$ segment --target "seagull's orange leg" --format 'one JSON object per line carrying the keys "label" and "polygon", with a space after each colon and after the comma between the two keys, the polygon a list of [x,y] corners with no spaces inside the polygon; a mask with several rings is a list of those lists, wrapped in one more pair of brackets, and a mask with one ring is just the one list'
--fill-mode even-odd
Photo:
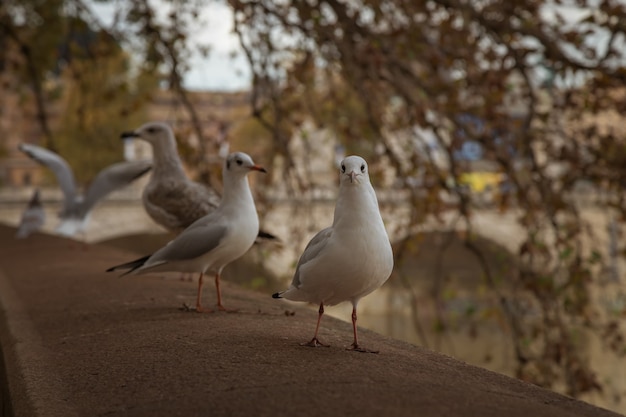
{"label": "seagull's orange leg", "polygon": [[203,273],[200,273],[200,275],[198,281],[198,288],[196,304],[196,311],[199,312],[204,312],[209,313],[214,311],[212,309],[204,308],[201,305],[201,297],[203,278]]}
{"label": "seagull's orange leg", "polygon": [[321,301],[320,306],[318,312],[318,317],[315,331],[313,339],[307,343],[303,343],[300,345],[304,346],[317,347],[321,346],[325,347],[329,347],[329,345],[324,344],[319,341],[317,337],[320,324],[322,316],[324,313],[323,301],[322,303]]}
{"label": "seagull's orange leg", "polygon": [[217,297],[217,304],[218,310],[228,312],[232,312],[237,310],[230,309],[227,309],[227,308],[223,306],[222,302],[220,286],[220,273],[218,272],[215,277],[215,282]]}
{"label": "seagull's orange leg", "polygon": [[353,329],[354,341],[350,348],[346,349],[348,350],[361,352],[368,353],[379,353],[379,351],[375,351],[364,348],[360,346],[359,347],[358,341],[357,328],[356,324],[357,320],[356,306],[353,306],[352,315],[352,321]]}

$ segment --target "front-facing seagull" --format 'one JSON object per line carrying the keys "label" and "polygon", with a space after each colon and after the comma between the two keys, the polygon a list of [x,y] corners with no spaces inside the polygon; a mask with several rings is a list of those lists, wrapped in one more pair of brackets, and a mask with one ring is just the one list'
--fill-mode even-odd
{"label": "front-facing seagull", "polygon": [[389,277],[393,268],[393,254],[390,242],[380,213],[376,194],[370,182],[367,163],[362,157],[350,156],[341,161],[339,192],[332,226],[322,230],[309,242],[299,260],[291,285],[287,290],[273,295],[274,298],[283,298],[295,301],[304,301],[319,304],[319,313],[314,338],[305,345],[312,346],[325,346],[317,339],[319,326],[325,305],[333,305],[348,300],[353,304],[352,317],[354,339],[351,350],[372,352],[359,346],[356,326],[357,316],[357,305],[360,299],[380,287]]}
{"label": "front-facing seagull", "polygon": [[223,167],[223,178],[224,190],[222,199],[216,210],[195,221],[173,240],[153,254],[128,263],[112,267],[107,270],[130,269],[127,273],[138,274],[161,271],[196,272],[200,274],[195,308],[199,312],[209,312],[213,310],[201,307],[201,295],[203,275],[208,272],[214,272],[217,297],[217,306],[219,310],[226,310],[222,303],[220,288],[220,273],[226,265],[244,255],[253,244],[259,232],[259,220],[246,174],[254,170],[266,173],[265,169],[255,164],[250,156],[241,152],[228,155]]}

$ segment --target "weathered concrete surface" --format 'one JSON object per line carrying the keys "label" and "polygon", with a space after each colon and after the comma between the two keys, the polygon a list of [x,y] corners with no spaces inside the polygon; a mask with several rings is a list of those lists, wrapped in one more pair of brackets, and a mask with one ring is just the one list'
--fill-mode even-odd
{"label": "weathered concrete surface", "polygon": [[[90,246],[86,251],[57,237],[38,235],[23,241],[13,239],[14,229],[0,225],[0,335],[13,411],[16,416],[322,416],[511,416],[616,416],[610,412],[419,348],[366,331],[361,332],[363,345],[382,351],[378,355],[349,352],[343,349],[351,343],[351,325],[326,317],[319,337],[333,346],[329,348],[308,348],[297,345],[311,336],[317,313],[224,283],[225,304],[240,311],[236,313],[197,314],[178,310],[178,305],[194,302],[195,284],[157,276],[121,277],[103,272],[109,266],[128,260],[132,255],[104,246]],[[213,285],[206,285],[205,298],[207,306],[215,299]],[[6,397],[0,400],[6,409]],[[285,315],[286,309],[296,314]]]}

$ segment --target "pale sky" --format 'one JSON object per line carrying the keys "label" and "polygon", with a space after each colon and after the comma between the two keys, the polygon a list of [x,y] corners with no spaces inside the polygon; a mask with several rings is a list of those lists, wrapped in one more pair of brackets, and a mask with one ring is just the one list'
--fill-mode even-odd
{"label": "pale sky", "polygon": [[[190,69],[185,76],[185,87],[194,90],[223,90],[231,91],[248,89],[250,85],[250,70],[247,61],[241,52],[236,35],[232,31],[232,12],[227,4],[220,2],[209,2],[209,6],[204,9],[201,18],[206,24],[192,30],[192,42],[210,46],[210,52],[207,58],[198,54],[191,59]],[[89,2],[90,7],[106,26],[111,23],[116,8],[120,7],[117,1],[103,3],[99,2]],[[167,6],[157,8],[163,14],[167,13]],[[236,51],[235,57],[230,56]],[[158,2],[161,0],[152,0]]]}
{"label": "pale sky", "polygon": [[[248,63],[239,46],[239,42],[236,35],[232,33],[233,23],[232,11],[227,5],[220,3],[212,3],[206,10],[207,25],[195,35],[196,39],[204,43],[208,42],[211,46],[208,58],[197,56],[191,63],[191,69],[187,74],[185,80],[185,87],[192,89],[240,90],[250,88],[250,72]],[[236,51],[235,57],[230,56]]]}

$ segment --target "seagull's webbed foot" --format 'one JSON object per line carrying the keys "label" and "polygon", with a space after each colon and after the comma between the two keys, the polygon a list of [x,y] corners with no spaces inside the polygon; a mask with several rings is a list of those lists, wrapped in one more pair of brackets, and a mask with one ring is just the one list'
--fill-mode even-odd
{"label": "seagull's webbed foot", "polygon": [[315,347],[328,347],[331,345],[324,344],[320,342],[317,338],[318,337],[314,337],[311,341],[304,343],[299,344],[302,346]]}
{"label": "seagull's webbed foot", "polygon": [[353,343],[350,348],[346,348],[346,350],[351,351],[353,351],[365,353],[372,353],[377,354],[381,351],[377,350],[371,350],[358,345],[358,344]]}
{"label": "seagull's webbed foot", "polygon": [[193,307],[188,305],[187,303],[183,303],[182,307],[179,309],[186,312],[210,313],[214,312],[214,310],[200,306]]}
{"label": "seagull's webbed foot", "polygon": [[217,307],[218,310],[224,312],[231,313],[235,313],[239,311],[239,309],[233,309],[227,308],[220,304],[218,304]]}

